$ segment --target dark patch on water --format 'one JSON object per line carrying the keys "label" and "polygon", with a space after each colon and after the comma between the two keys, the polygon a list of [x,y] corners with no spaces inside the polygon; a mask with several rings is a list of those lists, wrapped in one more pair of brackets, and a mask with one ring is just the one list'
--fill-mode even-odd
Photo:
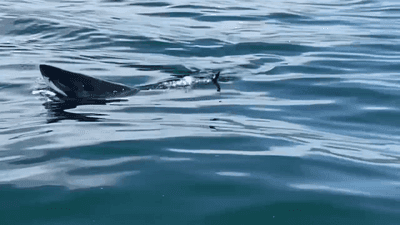
{"label": "dark patch on water", "polygon": [[201,13],[197,13],[183,12],[161,12],[159,13],[144,13],[140,15],[144,15],[149,16],[166,17],[172,17],[170,18],[177,17],[188,17],[188,18],[192,17],[196,17],[202,15]]}
{"label": "dark patch on water", "polygon": [[168,6],[171,4],[164,2],[139,2],[137,3],[132,3],[129,5],[136,6],[151,7],[163,7]]}

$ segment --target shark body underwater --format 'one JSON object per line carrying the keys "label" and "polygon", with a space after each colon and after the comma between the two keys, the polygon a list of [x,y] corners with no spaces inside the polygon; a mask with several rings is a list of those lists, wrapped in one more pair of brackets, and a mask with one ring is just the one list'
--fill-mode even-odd
{"label": "shark body underwater", "polygon": [[[58,98],[64,101],[74,101],[78,102],[91,101],[104,101],[108,99],[112,99],[131,96],[142,90],[163,89],[168,88],[170,83],[178,80],[169,81],[148,85],[131,87],[82,74],[68,71],[52,66],[42,64],[39,67],[44,80],[53,93],[54,92]],[[221,91],[218,82],[220,72],[219,72],[209,78],[197,78],[196,83],[201,83],[205,84],[212,83],[217,87],[217,92]],[[180,86],[189,86],[191,82],[181,82]]]}

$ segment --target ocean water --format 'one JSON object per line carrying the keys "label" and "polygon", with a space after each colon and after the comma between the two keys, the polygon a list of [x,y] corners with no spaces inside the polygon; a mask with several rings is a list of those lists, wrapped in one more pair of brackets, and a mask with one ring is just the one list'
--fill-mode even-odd
{"label": "ocean water", "polygon": [[[400,224],[400,2],[392,0],[303,0],[264,1],[260,0],[184,1],[175,0],[155,1],[112,0],[1,0],[0,8],[0,224],[58,225],[93,224],[368,224]],[[131,86],[152,84],[169,78],[208,75],[220,71],[221,93],[213,85],[142,91],[124,101],[100,105],[85,105],[63,110],[52,109],[50,100],[34,92],[44,85],[39,69],[39,64],[46,64]]]}

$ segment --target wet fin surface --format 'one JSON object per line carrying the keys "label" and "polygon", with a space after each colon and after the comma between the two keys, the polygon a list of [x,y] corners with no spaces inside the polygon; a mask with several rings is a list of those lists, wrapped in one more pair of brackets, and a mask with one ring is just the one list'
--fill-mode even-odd
{"label": "wet fin surface", "polygon": [[60,69],[60,68],[55,67],[47,65],[40,65],[40,70],[45,81],[50,88],[61,97],[73,99],[104,99],[124,97],[130,96],[136,94],[140,89],[130,87],[120,84],[103,80],[89,76]]}
{"label": "wet fin surface", "polygon": [[217,92],[220,92],[221,89],[219,84],[218,81],[220,75],[220,71],[216,73],[212,78],[212,82],[217,88]]}
{"label": "wet fin surface", "polygon": [[52,66],[40,64],[40,70],[45,81],[50,89],[55,93],[58,98],[68,101],[74,100],[82,102],[86,99],[97,100],[101,100],[133,96],[141,90],[153,90],[162,89],[183,88],[192,87],[199,85],[213,84],[217,87],[217,91],[220,92],[221,88],[218,82],[220,75],[220,71],[210,77],[202,77],[186,76],[179,78],[168,79],[167,81],[160,82],[153,84],[134,86],[136,87],[129,87],[122,84],[111,82],[85,75],[68,71]]}

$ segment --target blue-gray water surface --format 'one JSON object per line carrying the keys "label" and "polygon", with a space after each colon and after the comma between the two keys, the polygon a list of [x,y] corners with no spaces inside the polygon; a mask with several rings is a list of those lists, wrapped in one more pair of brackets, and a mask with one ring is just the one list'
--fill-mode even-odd
{"label": "blue-gray water surface", "polygon": [[[400,224],[400,2],[393,0],[285,0],[281,1],[181,0],[148,1],[118,0],[1,0],[0,8],[0,224],[58,225],[96,224]],[[85,105],[63,110],[54,110],[49,99],[36,92],[44,83],[39,70],[39,64],[47,64],[130,86],[151,84],[174,77],[209,75],[221,70],[221,93],[213,85],[142,91],[124,101],[100,105]]]}

